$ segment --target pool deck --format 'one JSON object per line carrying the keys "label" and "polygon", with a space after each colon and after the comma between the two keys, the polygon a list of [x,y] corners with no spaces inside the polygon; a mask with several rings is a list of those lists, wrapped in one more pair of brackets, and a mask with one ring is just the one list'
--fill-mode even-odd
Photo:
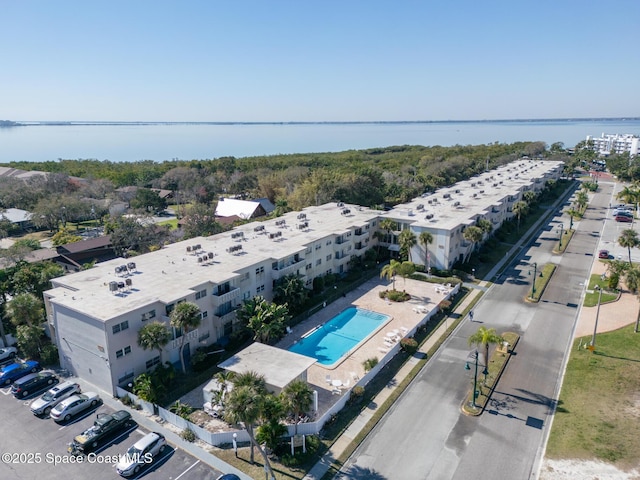
{"label": "pool deck", "polygon": [[337,389],[325,381],[328,374],[332,380],[339,380],[349,388],[355,384],[354,375],[360,379],[364,374],[363,361],[373,357],[382,358],[387,354],[379,349],[385,349],[385,341],[388,333],[397,330],[403,337],[403,329],[410,331],[423,320],[426,315],[442,300],[447,298],[447,294],[436,290],[437,284],[417,281],[409,279],[405,280],[401,279],[396,280],[396,290],[406,290],[412,297],[409,301],[400,303],[388,302],[380,298],[379,292],[391,288],[391,283],[383,279],[372,279],[319,311],[307,320],[295,326],[276,346],[280,348],[287,349],[309,331],[326,322],[347,308],[353,306],[388,315],[392,319],[371,335],[332,368],[328,368],[317,363],[311,366],[307,372],[307,381],[318,394],[319,413],[324,412],[341,397],[331,392]]}

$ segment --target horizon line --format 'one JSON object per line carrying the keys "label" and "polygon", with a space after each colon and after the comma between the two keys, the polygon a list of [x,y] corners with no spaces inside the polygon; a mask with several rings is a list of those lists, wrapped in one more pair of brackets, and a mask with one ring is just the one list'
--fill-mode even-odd
{"label": "horizon line", "polygon": [[156,121],[134,120],[127,121],[103,120],[15,120],[0,120],[0,127],[3,122],[11,123],[15,126],[60,125],[116,125],[121,124],[125,125],[146,124],[201,124],[224,125],[305,125],[338,124],[416,124],[439,123],[480,123],[503,122],[584,121],[640,120],[638,116],[620,116],[618,117],[570,117],[548,118],[519,118],[505,119],[441,120],[360,120],[292,121],[174,121],[170,120],[164,121]]}

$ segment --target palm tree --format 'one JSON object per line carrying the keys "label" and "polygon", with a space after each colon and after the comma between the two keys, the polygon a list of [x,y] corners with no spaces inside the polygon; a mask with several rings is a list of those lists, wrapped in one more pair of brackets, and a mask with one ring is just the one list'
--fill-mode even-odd
{"label": "palm tree", "polygon": [[432,243],[434,239],[433,235],[427,231],[422,231],[419,236],[419,243],[424,246],[425,252],[425,268],[428,274],[429,273],[430,267],[430,255],[428,251],[428,245]]}
{"label": "palm tree", "polygon": [[385,241],[390,244],[392,243],[391,232],[395,230],[397,227],[397,225],[395,221],[391,219],[387,218],[381,220],[379,224],[381,229],[383,229],[386,233]]}
{"label": "palm tree", "polygon": [[485,363],[488,368],[489,354],[489,345],[502,343],[504,340],[503,336],[497,334],[495,328],[488,329],[482,325],[474,334],[469,337],[468,342],[469,345],[476,345],[476,347],[481,346],[485,349]]}
{"label": "palm tree", "polygon": [[484,233],[482,229],[476,226],[469,226],[464,230],[463,237],[466,241],[470,242],[471,246],[466,261],[468,261],[477,243],[481,242],[483,237]]}
{"label": "palm tree", "polygon": [[162,350],[168,343],[171,337],[171,333],[165,324],[161,322],[155,321],[143,326],[138,332],[137,344],[144,350],[158,350],[160,358],[160,364],[162,364]]}
{"label": "palm tree", "polygon": [[254,465],[254,449],[257,448],[263,458],[271,478],[274,476],[267,454],[260,446],[257,441],[254,434],[254,427],[261,417],[263,413],[264,403],[264,398],[268,394],[264,377],[254,372],[249,371],[236,376],[233,390],[230,392],[226,403],[225,414],[226,419],[231,423],[242,424],[249,435],[251,446],[250,463]]}
{"label": "palm tree", "polygon": [[175,328],[181,330],[181,340],[179,350],[182,370],[186,375],[186,367],[184,362],[183,351],[186,334],[200,325],[201,320],[199,306],[191,302],[180,302],[170,314],[170,325]]}
{"label": "palm tree", "polygon": [[570,225],[569,229],[571,230],[573,229],[573,225],[574,219],[577,219],[582,218],[582,214],[572,206],[569,210],[565,211],[570,217]]}
{"label": "palm tree", "polygon": [[417,243],[417,239],[415,234],[409,229],[404,229],[400,234],[398,238],[402,258],[404,259],[406,257],[407,260],[411,261],[411,250]]}
{"label": "palm tree", "polygon": [[308,297],[308,292],[300,275],[294,274],[287,275],[276,281],[274,292],[274,302],[280,304],[288,304],[292,312],[298,311],[304,304]]}
{"label": "palm tree", "polygon": [[576,194],[576,203],[579,208],[579,210],[584,210],[589,201],[589,198],[587,193],[583,189]]}
{"label": "palm tree", "polygon": [[392,289],[395,290],[395,276],[401,263],[397,261],[392,259],[389,264],[385,265],[382,269],[380,275],[381,278],[385,278],[393,282]]}
{"label": "palm tree", "polygon": [[492,222],[484,218],[479,218],[476,223],[476,226],[480,228],[483,232],[485,234],[490,234],[493,229],[493,227]]}
{"label": "palm tree", "polygon": [[616,194],[616,199],[620,200],[627,204],[637,204],[640,197],[640,190],[627,186],[625,186],[621,191]]}
{"label": "palm tree", "polygon": [[311,407],[312,401],[313,393],[307,382],[300,380],[295,380],[290,383],[282,390],[281,395],[282,401],[286,408],[294,414],[294,426],[296,436],[297,434],[297,426],[300,415],[306,411]]}
{"label": "palm tree", "polygon": [[531,205],[535,199],[536,197],[536,193],[530,190],[523,193],[523,200],[527,202],[527,204]]}
{"label": "palm tree", "polygon": [[640,267],[634,266],[628,269],[626,274],[625,281],[628,289],[633,293],[637,293],[640,289]]}
{"label": "palm tree", "polygon": [[527,213],[528,209],[528,204],[524,201],[519,201],[514,204],[512,208],[512,212],[516,215],[517,219],[517,227],[519,231],[520,221],[521,217]]}
{"label": "palm tree", "polygon": [[618,240],[619,245],[628,249],[629,265],[631,266],[632,263],[631,258],[631,249],[640,245],[640,240],[636,231],[632,229],[625,229],[622,233]]}
{"label": "palm tree", "polygon": [[267,343],[271,340],[280,338],[284,334],[286,322],[290,319],[287,304],[281,305],[269,302],[260,296],[261,301],[257,304],[253,314],[248,320],[247,326],[254,334],[254,340],[258,341],[262,343]]}

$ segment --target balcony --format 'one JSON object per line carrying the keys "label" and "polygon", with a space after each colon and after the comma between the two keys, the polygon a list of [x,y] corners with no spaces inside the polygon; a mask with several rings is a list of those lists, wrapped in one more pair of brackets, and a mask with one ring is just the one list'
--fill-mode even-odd
{"label": "balcony", "polygon": [[167,347],[169,350],[173,350],[179,348],[183,341],[184,336],[184,344],[191,342],[197,342],[199,335],[198,329],[196,329],[186,333],[186,334],[182,336],[170,341]]}
{"label": "balcony", "polygon": [[274,280],[276,280],[293,273],[297,270],[304,267],[305,259],[300,259],[286,266],[278,268],[273,270],[272,276]]}
{"label": "balcony", "polygon": [[214,291],[214,294],[212,295],[213,301],[214,306],[218,306],[233,300],[240,297],[240,289],[236,287],[233,287],[227,292],[219,294]]}

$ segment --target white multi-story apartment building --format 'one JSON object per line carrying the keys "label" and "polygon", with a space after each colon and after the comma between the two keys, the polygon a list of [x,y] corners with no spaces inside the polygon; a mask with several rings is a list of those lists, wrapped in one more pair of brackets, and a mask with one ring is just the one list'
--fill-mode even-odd
{"label": "white multi-story apartment building", "polygon": [[628,153],[632,156],[637,155],[640,148],[640,137],[630,134],[606,134],[602,133],[601,137],[597,137],[587,136],[587,142],[593,142],[593,147],[599,154],[606,155],[613,153],[619,154]]}
{"label": "white multi-story apartment building", "polygon": [[[128,384],[139,374],[152,370],[161,360],[157,351],[145,351],[137,345],[138,330],[148,321],[169,322],[169,315],[178,302],[189,301],[199,305],[202,321],[198,328],[185,334],[172,329],[172,341],[164,348],[162,361],[179,362],[179,345],[184,341],[186,357],[200,346],[211,345],[234,331],[235,311],[244,301],[260,294],[271,301],[275,282],[288,274],[298,274],[310,289],[314,278],[331,273],[339,274],[348,271],[348,262],[378,244],[375,234],[383,218],[391,218],[398,227],[387,245],[392,250],[397,250],[397,233],[409,227],[416,235],[425,230],[432,232],[435,241],[429,246],[431,266],[447,269],[469,251],[462,234],[465,227],[484,217],[496,228],[512,216],[511,208],[528,190],[539,191],[548,179],[558,179],[562,171],[562,162],[521,160],[401,205],[387,212],[338,203],[309,207],[300,212],[291,212],[272,220],[248,223],[224,233],[208,237],[200,237],[165,246],[159,250],[130,259],[118,259],[98,264],[90,269],[54,279],[50,290],[45,293],[45,305],[51,334],[59,349],[61,366],[106,391],[115,392],[115,387]],[[426,258],[424,248],[417,244],[412,251],[412,259]]]}

